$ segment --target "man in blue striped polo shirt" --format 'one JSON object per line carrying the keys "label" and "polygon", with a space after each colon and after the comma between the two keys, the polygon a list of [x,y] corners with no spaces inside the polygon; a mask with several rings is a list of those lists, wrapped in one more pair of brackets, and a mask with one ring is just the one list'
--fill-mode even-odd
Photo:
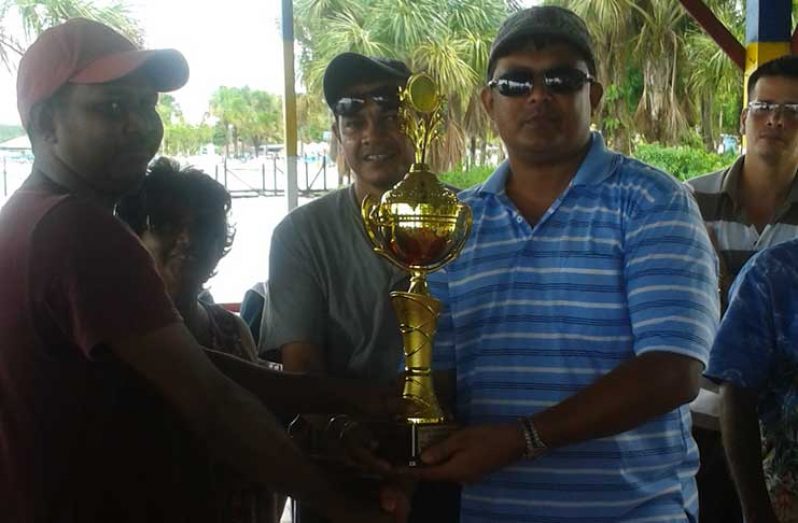
{"label": "man in blue striped polo shirt", "polygon": [[595,61],[586,25],[572,11],[546,5],[519,11],[504,22],[492,47],[482,101],[506,147],[509,157],[485,183],[461,193],[475,214],[473,232],[460,257],[431,279],[433,291],[444,303],[435,350],[436,368],[453,370],[456,376],[456,415],[465,428],[423,454],[428,467],[416,473],[421,477],[465,482],[460,514],[463,522],[534,522],[538,523],[661,522],[696,521],[698,501],[694,479],[698,461],[687,403],[696,395],[718,320],[717,262],[696,205],[684,187],[667,174],[605,148],[601,135],[590,132],[590,119],[602,96],[602,87],[595,79]]}

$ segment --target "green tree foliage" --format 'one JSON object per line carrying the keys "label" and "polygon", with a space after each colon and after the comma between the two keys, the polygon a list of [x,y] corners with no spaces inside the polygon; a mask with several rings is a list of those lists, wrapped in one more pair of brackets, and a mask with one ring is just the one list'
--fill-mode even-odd
{"label": "green tree foliage", "polygon": [[178,121],[183,119],[183,115],[182,111],[174,97],[170,94],[160,94],[159,97],[156,109],[164,125]]}
{"label": "green tree foliage", "polygon": [[656,144],[648,144],[642,143],[635,146],[634,157],[644,162],[654,166],[672,175],[681,180],[685,180],[726,167],[733,163],[737,153],[732,152],[721,155],[698,148],[682,145],[669,147]]}
{"label": "green tree foliage", "polygon": [[[580,14],[586,22],[596,44],[598,75],[605,87],[605,97],[597,117],[598,124],[613,146],[627,152],[631,151],[636,135],[641,135],[646,141],[673,144],[681,143],[698,129],[708,150],[713,150],[722,132],[736,132],[737,120],[732,114],[739,114],[742,90],[742,73],[690,16],[678,0],[551,0],[547,3],[567,6]],[[741,40],[744,30],[743,4],[737,0],[706,0],[707,4],[732,33]]]}
{"label": "green tree foliage", "polygon": [[181,109],[172,95],[162,93],[156,108],[164,125],[164,135],[161,146],[162,152],[167,155],[193,155],[199,153],[201,148],[212,141],[213,135],[213,128],[203,124],[199,125],[193,125],[186,122]]}
{"label": "green tree foliage", "polygon": [[100,6],[89,0],[0,0],[0,61],[9,68],[12,57],[22,55],[27,44],[20,40],[20,36],[11,34],[9,27],[19,25],[24,29],[26,40],[31,41],[40,33],[46,29],[73,17],[84,17],[102,22],[116,29],[136,43],[141,43],[142,31],[137,21],[130,16],[128,9],[122,0],[118,0]]}
{"label": "green tree foliage", "polygon": [[194,125],[183,122],[170,125],[168,131],[168,139],[166,134],[162,144],[162,148],[165,153],[172,156],[194,155],[198,154],[203,146],[212,142],[213,134],[213,128],[206,125]]}
{"label": "green tree foliage", "polygon": [[519,8],[517,3],[500,0],[298,0],[296,9],[298,38],[302,45],[300,69],[309,96],[321,99],[321,79],[328,62],[339,53],[352,51],[371,56],[384,56],[403,60],[413,71],[426,71],[437,79],[448,100],[444,138],[433,154],[433,163],[440,169],[449,169],[461,162],[467,149],[472,162],[476,157],[476,150],[492,139],[489,122],[480,105],[478,93],[483,84],[490,44],[500,24],[510,10]]}
{"label": "green tree foliage", "polygon": [[[660,169],[682,181],[726,167],[732,164],[737,155],[734,151],[722,154],[706,151],[700,146],[681,145],[677,146],[665,146],[658,144],[639,143],[634,146],[632,156],[648,164]],[[464,170],[457,169],[440,174],[440,179],[445,182],[461,189],[467,188],[483,182],[492,174],[496,166],[485,166]]]}
{"label": "green tree foliage", "polygon": [[495,166],[489,165],[480,166],[464,171],[460,169],[456,169],[440,174],[439,178],[442,182],[453,186],[459,189],[465,189],[481,183],[489,177],[495,169]]}
{"label": "green tree foliage", "polygon": [[229,131],[228,141],[232,142],[235,156],[240,153],[238,148],[239,142],[252,149],[254,155],[258,156],[261,145],[282,140],[282,103],[280,97],[263,91],[253,90],[248,87],[231,87],[221,86],[213,93],[210,104],[212,115],[219,119],[219,124]]}
{"label": "green tree foliage", "polygon": [[[598,75],[605,87],[605,96],[596,115],[596,123],[613,147],[629,153],[638,140],[674,145],[690,140],[698,133],[706,150],[713,150],[723,133],[736,133],[742,101],[742,73],[689,15],[678,0],[549,0],[545,3],[567,6],[583,16],[595,41]],[[474,166],[486,143],[496,140],[476,94],[483,85],[489,48],[498,27],[509,12],[519,8],[518,3],[493,0],[297,0],[298,38],[302,44],[301,73],[310,96],[321,97],[321,76],[330,59],[344,51],[399,58],[415,70],[427,70],[438,79],[449,102],[444,143],[434,153],[437,169],[447,170],[458,164]],[[739,40],[744,32],[744,3],[739,0],[704,0]]]}
{"label": "green tree foliage", "polygon": [[299,139],[302,143],[317,142],[322,141],[324,132],[331,130],[331,121],[328,108],[320,97],[316,96],[312,96],[305,93],[301,93],[297,95],[297,124]]}

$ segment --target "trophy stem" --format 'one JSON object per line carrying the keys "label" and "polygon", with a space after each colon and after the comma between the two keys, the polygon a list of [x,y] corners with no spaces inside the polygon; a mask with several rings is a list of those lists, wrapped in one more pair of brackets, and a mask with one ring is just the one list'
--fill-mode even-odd
{"label": "trophy stem", "polygon": [[[403,396],[410,404],[406,418],[407,422],[413,424],[431,424],[445,422],[445,417],[435,395],[431,368],[432,362],[432,344],[436,330],[436,321],[439,315],[441,306],[439,301],[432,297],[427,293],[405,292],[393,291],[391,295],[392,304],[399,322],[402,335],[405,360],[405,375]],[[426,291],[426,283],[422,275],[413,275],[418,280],[416,287]],[[411,277],[411,290],[414,288]]]}
{"label": "trophy stem", "polygon": [[[426,280],[423,273],[412,271],[410,279],[410,286],[408,290],[408,293],[426,297],[432,299],[431,295],[430,295]],[[432,337],[435,333],[435,330],[432,331]],[[437,319],[437,312],[436,317]]]}

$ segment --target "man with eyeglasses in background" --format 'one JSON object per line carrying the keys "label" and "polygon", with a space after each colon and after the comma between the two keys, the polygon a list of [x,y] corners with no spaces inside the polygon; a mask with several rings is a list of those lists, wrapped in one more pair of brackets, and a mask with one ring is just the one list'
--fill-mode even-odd
{"label": "man with eyeglasses in background", "polygon": [[[361,202],[368,195],[379,197],[405,176],[414,160],[414,147],[398,125],[399,87],[404,86],[411,73],[405,64],[393,59],[368,57],[348,51],[337,56],[328,64],[323,79],[324,97],[333,114],[332,130],[353,173],[353,183],[298,208],[285,217],[274,231],[271,244],[267,303],[262,332],[261,351],[279,349],[284,371],[314,373],[338,377],[364,378],[380,382],[391,382],[397,379],[403,356],[401,333],[390,300],[391,290],[406,290],[409,284],[408,275],[374,252],[365,232],[360,211]],[[428,486],[421,489],[412,504],[420,510],[411,514],[410,521],[452,521],[452,512],[456,512],[456,489]],[[299,523],[318,521],[318,517],[300,505]]]}
{"label": "man with eyeglasses in background", "polygon": [[[787,55],[763,64],[750,75],[747,86],[749,103],[740,114],[740,129],[746,140],[746,151],[728,168],[686,181],[692,189],[721,262],[721,293],[722,311],[726,309],[729,288],[746,262],[756,253],[767,248],[798,237],[798,188],[794,183],[798,166],[798,56]],[[726,457],[717,425],[720,398],[711,392],[703,391],[694,408],[697,412],[694,434],[701,451],[701,468],[697,477],[702,501],[701,520],[711,523],[741,521],[740,508],[736,501],[735,488],[729,476]],[[735,447],[729,448],[732,470],[739,463],[740,435],[730,427],[723,427],[723,440]],[[759,452],[759,446],[754,443],[745,452]],[[756,412],[746,412],[739,415],[756,418]],[[753,442],[742,440],[746,446]],[[737,404],[736,410],[745,407]]]}
{"label": "man with eyeglasses in background", "polygon": [[460,194],[475,215],[472,233],[459,258],[429,278],[432,292],[444,302],[434,353],[436,368],[456,374],[456,418],[467,426],[421,455],[428,466],[413,473],[416,477],[463,481],[461,522],[537,521],[541,522],[696,521],[698,504],[694,479],[699,457],[690,433],[690,414],[686,404],[696,395],[718,317],[716,260],[690,192],[669,175],[606,148],[601,134],[590,131],[591,116],[602,96],[602,86],[595,77],[595,57],[586,24],[571,11],[552,5],[521,10],[505,20],[492,46],[488,64],[488,82],[480,97],[507,149],[508,158],[484,183]]}
{"label": "man with eyeglasses in background", "polygon": [[744,264],[755,252],[798,236],[798,188],[794,183],[798,166],[798,56],[787,55],[763,64],[750,75],[747,86],[749,103],[740,114],[740,132],[745,136],[746,150],[730,167],[686,181],[694,194],[721,261],[722,302],[725,310],[728,288]]}

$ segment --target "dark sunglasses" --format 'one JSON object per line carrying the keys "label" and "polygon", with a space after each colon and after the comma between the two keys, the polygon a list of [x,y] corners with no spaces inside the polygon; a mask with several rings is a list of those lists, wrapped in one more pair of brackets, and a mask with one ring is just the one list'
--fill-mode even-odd
{"label": "dark sunglasses", "polygon": [[[572,94],[581,89],[585,83],[591,83],[595,81],[595,77],[578,69],[569,67],[560,67],[547,70],[540,73],[543,79],[543,85],[551,92],[557,94]],[[488,82],[488,87],[495,89],[501,96],[512,97],[519,97],[528,96],[533,90],[535,73],[528,71],[508,71],[498,78]]]}
{"label": "dark sunglasses", "polygon": [[360,97],[343,97],[337,100],[333,106],[333,111],[335,115],[344,117],[353,116],[364,108],[369,100],[373,101],[382,111],[397,111],[400,105],[400,102],[398,90],[381,90],[370,93],[366,93]]}

